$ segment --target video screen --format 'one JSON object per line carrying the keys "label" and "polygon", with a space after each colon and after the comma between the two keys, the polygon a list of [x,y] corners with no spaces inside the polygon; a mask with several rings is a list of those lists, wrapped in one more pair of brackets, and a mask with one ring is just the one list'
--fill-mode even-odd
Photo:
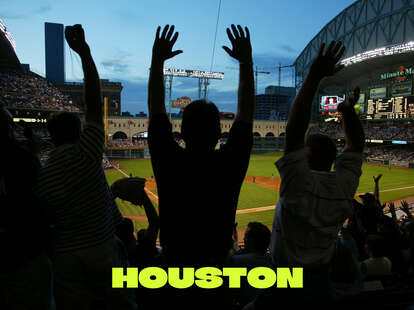
{"label": "video screen", "polygon": [[321,97],[320,108],[321,111],[329,111],[336,110],[338,105],[339,104],[345,100],[345,95],[341,96],[337,96],[333,95],[331,96],[323,96]]}

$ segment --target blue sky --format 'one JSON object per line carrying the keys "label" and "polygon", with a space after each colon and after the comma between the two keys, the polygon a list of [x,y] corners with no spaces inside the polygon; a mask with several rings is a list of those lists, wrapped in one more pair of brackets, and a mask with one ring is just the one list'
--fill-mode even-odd
{"label": "blue sky", "polygon": [[[180,34],[175,47],[185,52],[166,62],[166,67],[210,71],[219,0],[202,1],[198,0],[149,0],[127,1],[63,0],[59,1],[41,0],[34,1],[24,0],[0,0],[0,17],[5,23],[17,44],[17,54],[21,62],[30,64],[31,70],[43,76],[45,72],[44,49],[44,22],[54,22],[69,25],[79,23],[83,25],[90,46],[101,77],[123,82],[124,88],[122,95],[122,110],[134,113],[146,111],[148,70],[150,66],[152,45],[157,25],[174,24]],[[212,80],[209,88],[208,99],[216,103],[221,111],[236,111],[238,76],[237,63],[230,58],[220,46],[229,44],[225,30],[231,23],[249,26],[251,35],[254,61],[257,66],[265,71],[271,71],[270,75],[259,75],[258,92],[262,93],[267,85],[277,85],[277,64],[288,65],[292,63],[308,43],[329,21],[354,2],[353,0],[292,0],[288,1],[262,0],[222,0],[217,38],[212,71],[225,72],[225,78],[220,81]],[[198,85],[196,79],[175,78],[173,85],[173,99],[186,95],[194,99],[198,97]],[[66,77],[68,81],[81,80],[83,76],[79,58],[66,46]],[[282,73],[282,86],[293,86],[292,72],[288,69]]]}

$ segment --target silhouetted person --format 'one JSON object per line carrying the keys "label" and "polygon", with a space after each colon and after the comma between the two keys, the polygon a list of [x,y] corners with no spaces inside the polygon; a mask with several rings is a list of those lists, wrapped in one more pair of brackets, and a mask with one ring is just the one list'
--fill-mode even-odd
{"label": "silhouetted person", "polygon": [[232,25],[233,34],[226,29],[234,49],[224,48],[230,55],[240,61],[240,76],[238,112],[225,146],[219,150],[214,150],[221,136],[220,119],[218,109],[214,104],[200,100],[192,102],[184,109],[181,133],[186,145],[185,150],[174,141],[171,125],[166,114],[164,102],[163,62],[183,51],[171,51],[179,33],[174,34],[174,26],[166,26],[161,35],[159,26],[154,44],[149,87],[149,99],[148,104],[150,116],[149,133],[149,144],[153,168],[158,188],[161,231],[160,235],[163,252],[170,263],[211,264],[223,262],[232,244],[232,231],[240,188],[247,170],[252,142],[252,124],[255,101],[254,96],[251,50],[248,28],[245,35],[241,27]]}
{"label": "silhouetted person", "polygon": [[[261,223],[257,222],[249,222],[244,235],[244,250],[232,256],[231,261],[234,266],[246,268],[250,271],[252,269],[256,267],[265,267],[272,268],[271,258],[267,251],[269,247],[271,233],[268,227]],[[247,283],[247,278],[243,277],[241,280],[241,289],[237,291],[237,295],[235,298],[235,304],[242,306],[253,300],[258,290]]]}
{"label": "silhouetted person", "polygon": [[[2,165],[0,172],[0,242],[1,246],[0,265],[0,309],[51,309],[51,278],[52,269],[47,254],[49,238],[49,232],[46,218],[40,205],[33,191],[39,173],[40,163],[36,155],[20,145],[15,141],[13,119],[9,111],[0,107],[0,143],[2,147],[0,154],[0,161]],[[30,241],[26,238],[29,231]]]}
{"label": "silhouetted person", "polygon": [[40,175],[37,193],[55,219],[56,240],[54,257],[55,291],[57,309],[89,309],[93,299],[103,297],[105,305],[110,309],[128,309],[128,290],[112,290],[112,266],[122,266],[118,260],[120,251],[115,233],[116,227],[123,219],[115,203],[113,196],[108,186],[102,165],[102,155],[104,150],[103,109],[101,97],[99,77],[81,25],[66,26],[65,34],[68,44],[81,58],[84,75],[86,109],[85,116],[86,123],[82,131],[80,119],[75,115],[68,113],[59,113],[47,123],[55,147]]}
{"label": "silhouetted person", "polygon": [[[200,100],[191,103],[184,109],[181,134],[185,143],[185,150],[174,141],[171,124],[165,111],[165,92],[163,80],[163,68],[165,60],[173,57],[183,51],[171,51],[179,33],[174,33],[174,26],[164,28],[161,35],[159,26],[154,44],[149,85],[149,146],[154,173],[158,188],[160,224],[160,239],[163,252],[169,265],[210,266],[224,262],[232,244],[232,234],[239,193],[247,170],[252,144],[252,124],[255,104],[251,47],[248,29],[232,25],[232,31],[226,29],[233,48],[223,47],[229,54],[240,62],[240,75],[238,103],[238,113],[229,134],[226,145],[219,150],[215,150],[221,134],[219,111],[213,103]],[[206,297],[198,303],[204,304]]]}
{"label": "silhouetted person", "polygon": [[[329,137],[321,134],[310,135],[305,139],[311,115],[311,108],[315,94],[322,79],[335,74],[342,69],[344,65],[337,65],[345,50],[341,42],[333,41],[324,53],[325,44],[322,45],[294,102],[286,129],[286,143],[284,155],[276,164],[281,177],[280,196],[275,213],[272,232],[271,253],[273,261],[277,266],[304,267],[304,289],[290,292],[298,296],[294,300],[318,302],[327,302],[333,296],[329,276],[330,264],[335,252],[335,245],[338,239],[338,233],[345,220],[351,216],[353,211],[352,199],[358,186],[363,157],[364,137],[363,129],[354,107],[359,97],[359,88],[344,102],[338,105],[338,112],[342,113],[346,143],[344,152],[336,159],[336,145]],[[335,171],[331,172],[331,167],[335,161]]]}

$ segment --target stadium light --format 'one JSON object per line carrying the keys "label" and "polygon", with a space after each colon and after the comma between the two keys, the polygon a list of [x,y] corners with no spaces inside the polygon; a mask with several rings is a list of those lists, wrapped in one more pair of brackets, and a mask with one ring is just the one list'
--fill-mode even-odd
{"label": "stadium light", "polygon": [[348,58],[342,60],[340,63],[346,66],[361,62],[372,58],[391,55],[404,53],[414,51],[414,40],[406,43],[379,48],[361,53]]}
{"label": "stadium light", "polygon": [[220,72],[212,72],[206,71],[192,70],[178,69],[174,69],[164,68],[163,71],[165,76],[176,76],[181,77],[198,78],[202,78],[215,79],[222,80],[224,77],[224,73]]}
{"label": "stadium light", "polygon": [[2,20],[0,18],[0,32],[4,34],[7,39],[15,51],[16,51],[16,44],[11,34],[7,29],[7,28]]}

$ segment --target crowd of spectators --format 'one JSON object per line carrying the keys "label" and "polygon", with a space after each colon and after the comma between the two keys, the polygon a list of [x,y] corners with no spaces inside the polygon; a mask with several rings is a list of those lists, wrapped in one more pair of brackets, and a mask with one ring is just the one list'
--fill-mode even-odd
{"label": "crowd of spectators", "polygon": [[[414,142],[414,124],[405,124],[393,125],[391,126],[387,123],[367,123],[363,122],[363,126],[365,133],[367,139],[380,140],[390,140],[407,141]],[[320,133],[325,134],[335,139],[344,138],[344,136],[342,128],[342,124],[337,122],[321,122],[316,125],[311,127],[310,133]]]}
{"label": "crowd of spectators", "polygon": [[28,71],[13,69],[2,70],[0,72],[0,92],[2,95],[0,99],[0,103],[8,108],[31,109],[35,109],[59,111],[65,111],[78,112],[81,110],[71,100],[70,96],[64,95],[48,81],[40,76]]}
{"label": "crowd of spectators", "polygon": [[147,142],[146,140],[134,139],[112,139],[108,141],[108,147],[123,148],[138,147],[142,147],[147,146]]}
{"label": "crowd of spectators", "polygon": [[[130,177],[119,180],[110,187],[105,176],[103,162],[110,163],[102,156],[104,148],[103,112],[99,78],[82,26],[66,26],[65,36],[69,45],[81,58],[85,79],[86,123],[82,130],[80,120],[75,113],[58,113],[48,120],[48,130],[54,147],[46,163],[41,166],[36,155],[40,149],[35,147],[34,135],[26,130],[27,147],[23,147],[15,140],[12,116],[5,108],[0,110],[0,142],[8,152],[0,152],[0,161],[4,167],[0,171],[0,239],[3,249],[0,259],[0,309],[163,309],[168,308],[191,309],[267,309],[282,308],[337,309],[360,305],[364,283],[387,279],[390,287],[404,290],[409,295],[397,295],[397,300],[383,300],[380,294],[371,296],[370,306],[375,309],[397,304],[412,305],[414,262],[414,223],[409,204],[403,201],[400,207],[405,216],[399,218],[395,204],[380,204],[380,175],[374,177],[374,194],[360,195],[361,203],[354,199],[361,174],[365,138],[364,129],[353,107],[359,97],[359,90],[337,109],[344,119],[345,150],[338,156],[329,128],[324,133],[305,136],[309,124],[313,99],[322,79],[335,74],[344,67],[337,64],[345,52],[341,42],[332,42],[327,48],[322,45],[294,102],[286,129],[286,145],[283,157],[275,163],[281,177],[280,192],[275,211],[272,230],[257,221],[249,223],[245,232],[243,249],[238,248],[235,218],[239,194],[248,168],[253,141],[253,119],[255,104],[252,53],[249,29],[233,25],[226,30],[231,46],[223,49],[240,64],[240,75],[237,114],[226,143],[219,149],[215,149],[221,135],[219,111],[214,104],[199,100],[192,102],[184,109],[181,134],[185,143],[185,149],[175,140],[165,109],[164,62],[183,51],[172,51],[178,35],[173,26],[158,27],[153,48],[149,84],[148,106],[150,117],[148,142],[159,199],[158,215],[145,189],[145,179]],[[129,267],[143,271],[145,267],[156,266],[163,268],[243,267],[249,270],[256,267],[303,269],[303,289],[268,288],[257,290],[243,277],[240,289],[228,289],[229,281],[223,279],[223,286],[213,289],[203,289],[193,286],[183,289],[176,288],[170,283],[159,289],[150,289],[138,284],[132,289],[112,287],[112,267]],[[143,206],[149,225],[134,235],[133,221],[123,218],[116,204],[115,197]],[[134,280],[133,269],[124,277]],[[155,244],[160,231],[160,248]]]}
{"label": "crowd of spectators", "polygon": [[392,147],[376,146],[374,147],[366,147],[365,152],[368,159],[373,159],[386,160],[397,161],[414,162],[414,149],[407,147]]}
{"label": "crowd of spectators", "polygon": [[102,160],[102,165],[104,169],[109,169],[113,168],[113,166],[109,159],[105,156],[105,155],[104,153]]}

